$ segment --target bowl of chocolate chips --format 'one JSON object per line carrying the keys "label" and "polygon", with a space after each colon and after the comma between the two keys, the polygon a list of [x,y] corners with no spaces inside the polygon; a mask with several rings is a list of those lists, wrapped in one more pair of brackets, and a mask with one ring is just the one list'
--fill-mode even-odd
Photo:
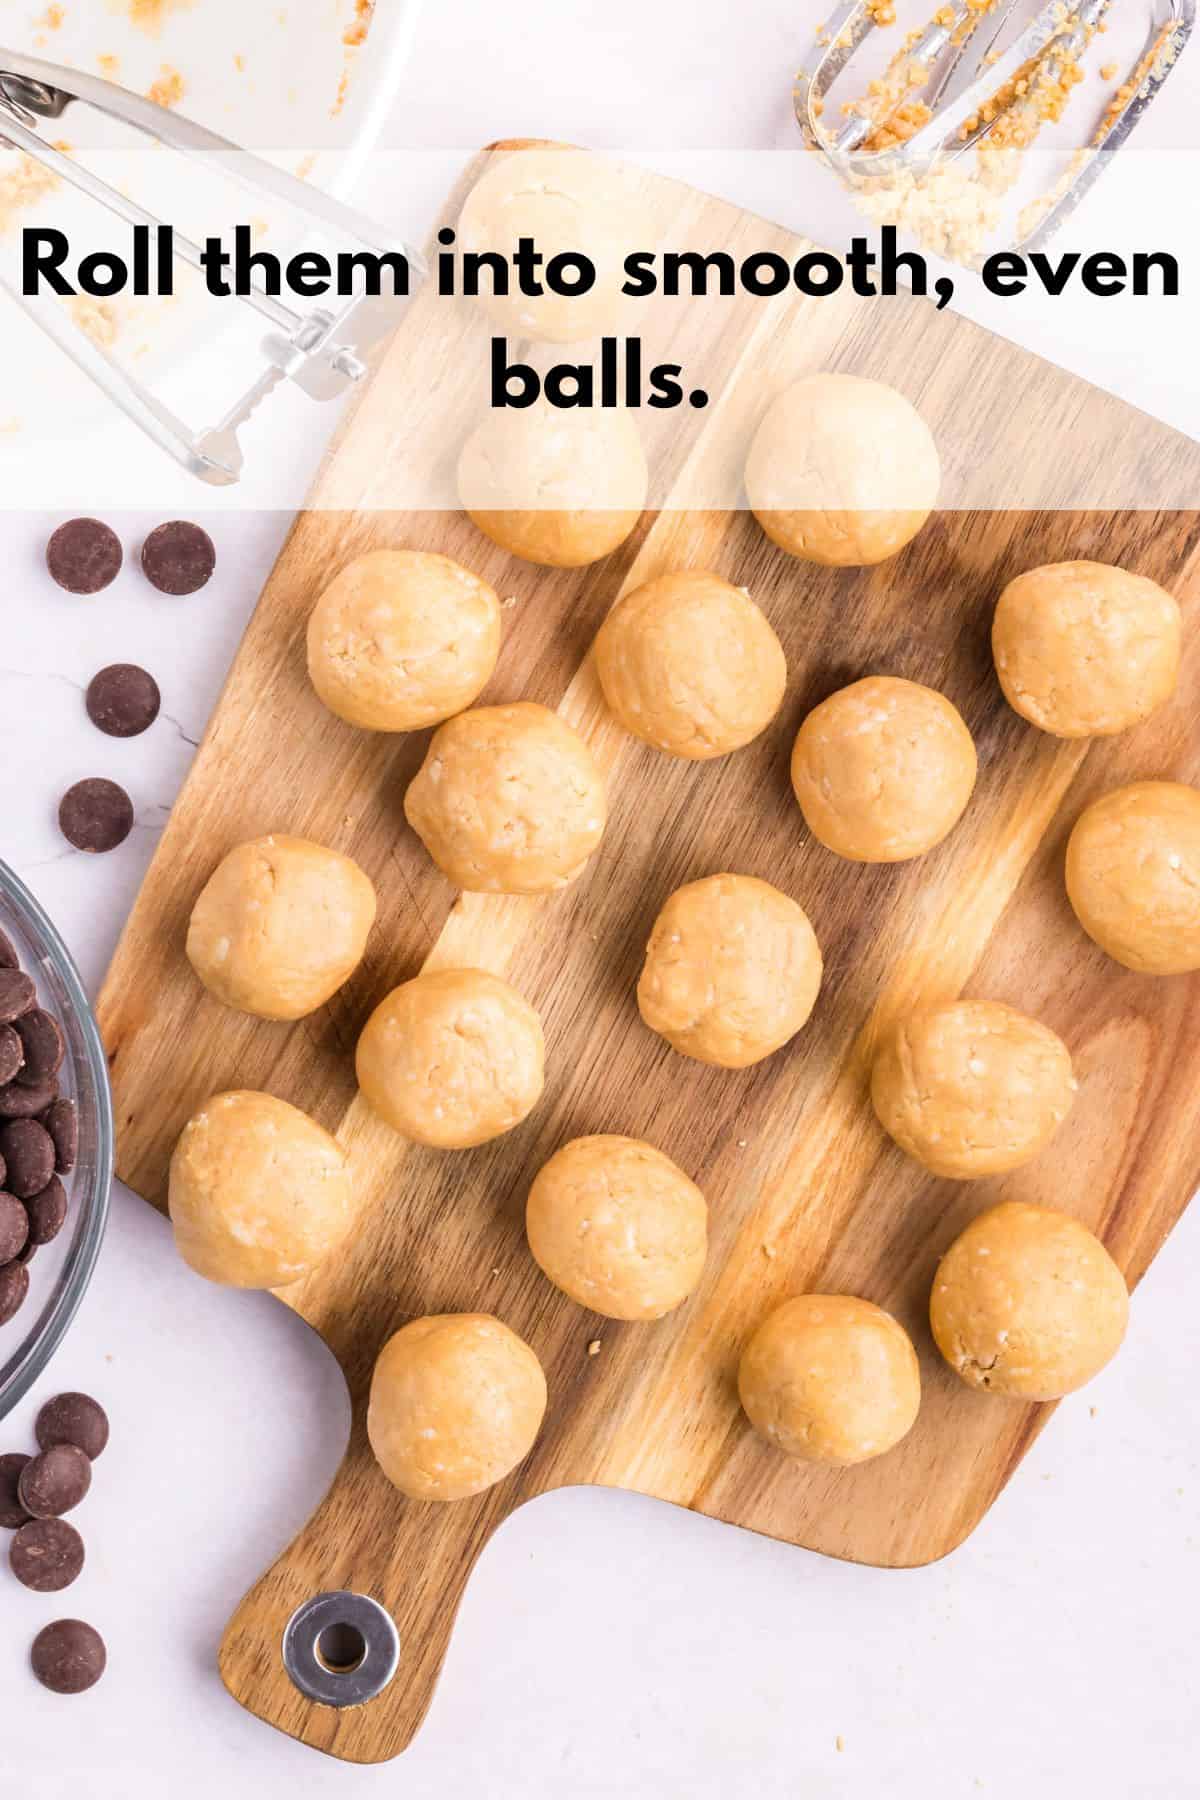
{"label": "bowl of chocolate chips", "polygon": [[4,1417],[45,1370],[76,1313],[93,1273],[107,1220],[113,1165],[114,1130],[106,1057],[95,1021],[75,965],[54,926],[20,879],[0,860],[0,1418]]}

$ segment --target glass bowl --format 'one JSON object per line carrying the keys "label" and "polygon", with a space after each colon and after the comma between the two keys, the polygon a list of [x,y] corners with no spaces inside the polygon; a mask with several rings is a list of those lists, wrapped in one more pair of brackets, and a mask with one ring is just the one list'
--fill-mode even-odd
{"label": "glass bowl", "polygon": [[7,1415],[47,1367],[79,1307],[93,1272],[107,1222],[114,1153],[114,1128],[106,1057],[95,1020],[72,958],[51,921],[17,876],[0,860],[0,927],[11,940],[23,968],[37,982],[40,1003],[58,1019],[66,1045],[59,1092],[76,1100],[79,1124],[79,1150],[74,1172],[64,1179],[71,1200],[66,1224],[53,1243],[39,1250],[29,1268],[31,1283],[26,1304],[7,1325],[0,1326],[0,1420]]}

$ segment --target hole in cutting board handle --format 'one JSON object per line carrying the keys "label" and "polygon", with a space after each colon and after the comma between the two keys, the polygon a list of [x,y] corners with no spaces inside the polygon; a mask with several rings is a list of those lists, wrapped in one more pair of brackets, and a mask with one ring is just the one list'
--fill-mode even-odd
{"label": "hole in cutting board handle", "polygon": [[375,1698],[391,1681],[398,1667],[400,1642],[395,1624],[383,1607],[366,1595],[345,1591],[321,1594],[303,1603],[291,1617],[282,1636],[283,1665],[296,1688],[310,1700],[337,1708],[359,1706]]}

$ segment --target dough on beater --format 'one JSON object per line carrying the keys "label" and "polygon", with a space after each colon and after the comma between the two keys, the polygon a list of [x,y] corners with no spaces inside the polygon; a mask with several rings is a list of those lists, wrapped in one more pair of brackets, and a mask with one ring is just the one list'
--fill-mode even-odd
{"label": "dough on beater", "polygon": [[960,1000],[926,1008],[905,1019],[884,1039],[872,1069],[871,1098],[881,1125],[905,1152],[942,1178],[969,1179],[1001,1173],[1025,1165],[1046,1146],[1069,1110],[1077,1087],[1067,1046],[1049,1027],[1000,1002]]}
{"label": "dough on beater", "polygon": [[1002,592],[993,621],[992,642],[997,675],[1010,706],[1036,726],[1063,739],[1116,734],[1146,719],[1174,693],[1181,652],[1181,614],[1176,600],[1155,582],[1117,567],[1079,560],[1036,568],[1012,580]]}
{"label": "dough on beater", "polygon": [[750,506],[770,539],[789,554],[829,566],[874,565],[897,553],[918,533],[936,504],[941,476],[937,447],[927,426],[908,400],[885,384],[846,374],[819,373],[796,382],[775,400],[758,429],[748,459],[744,481]]}
{"label": "dough on beater", "polygon": [[666,575],[642,586],[617,603],[600,630],[594,647],[597,671],[608,705],[626,730],[659,749],[696,761],[722,756],[745,745],[762,732],[778,712],[786,687],[787,663],[775,633],[748,593],[710,572],[690,571]]}
{"label": "dough on beater", "polygon": [[930,1305],[931,1330],[943,1357],[968,1386],[1031,1401],[1052,1401],[1075,1391],[1093,1378],[1119,1350],[1127,1328],[1129,1305],[1126,1281],[1101,1242],[1082,1223],[1058,1211],[1019,1202],[1005,1202],[981,1214],[963,1231],[941,1260],[935,1276]]}
{"label": "dough on beater", "polygon": [[424,762],[406,793],[405,814],[437,865],[456,885],[469,891],[533,894],[563,888],[580,873],[603,836],[607,813],[603,781],[586,743],[569,725],[542,705],[525,702],[471,710],[444,724],[435,734]]}
{"label": "dough on beater", "polygon": [[848,1467],[890,1451],[911,1429],[920,1407],[920,1376],[917,1355],[908,1334],[892,1316],[870,1302],[850,1296],[805,1294],[782,1303],[762,1322],[742,1353],[738,1375],[740,1403],[757,1431],[784,1454],[806,1462]]}
{"label": "dough on beater", "polygon": [[921,685],[892,677],[868,677],[834,693],[807,716],[796,738],[791,765],[793,787],[807,825],[822,845],[853,861],[893,863],[919,856],[941,842],[958,822],[973,793],[977,770],[976,748],[960,713],[942,694]]}
{"label": "dough on beater", "polygon": [[1066,884],[1070,903],[1087,934],[1115,960],[1136,971],[1160,976],[1200,969],[1200,790],[1180,783],[1151,781],[1129,785],[1103,796],[1083,812],[1070,835],[1066,859]]}
{"label": "dough on beater", "polygon": [[498,596],[488,584],[445,556],[413,551],[384,550],[365,554],[348,563],[325,590],[310,617],[307,634],[308,670],[315,690],[325,705],[349,724],[373,731],[399,732],[422,729],[450,717],[473,703],[494,672],[501,640],[501,611]]}
{"label": "dough on beater", "polygon": [[584,1307],[609,1318],[630,1321],[656,1320],[676,1308],[693,1292],[702,1275],[707,1249],[707,1206],[699,1189],[672,1160],[645,1142],[619,1136],[600,1135],[571,1140],[538,1173],[528,1196],[526,1222],[531,1253],[550,1281]]}
{"label": "dough on beater", "polygon": [[743,1068],[764,1059],[785,1044],[805,1024],[815,1004],[822,977],[822,955],[813,929],[801,906],[767,882],[748,876],[720,874],[684,885],[670,896],[654,924],[637,993],[642,1020],[684,1055],[725,1068]]}
{"label": "dough on beater", "polygon": [[192,1268],[211,1281],[241,1288],[266,1289],[289,1285],[310,1272],[345,1240],[357,1217],[347,1158],[334,1138],[301,1110],[262,1092],[236,1091],[215,1095],[190,1119],[177,1143],[170,1163],[168,1207],[178,1251]]}
{"label": "dough on beater", "polygon": [[446,969],[425,973],[393,990],[373,1012],[358,1041],[356,1060],[358,1082],[369,1103],[393,1128],[412,1141],[440,1149],[462,1149],[482,1144],[516,1127],[536,1105],[543,1088],[544,1038],[538,1014],[508,982],[479,969]]}
{"label": "dough on beater", "polygon": [[275,1020],[295,1020],[320,1008],[344,983],[360,963],[376,913],[376,896],[371,881],[351,859],[308,840],[273,834],[239,845],[223,859],[192,907],[185,952],[201,982],[224,1004],[252,1015]]}
{"label": "dough on beater", "polygon": [[463,507],[480,531],[509,553],[542,566],[579,568],[609,555],[634,532],[646,503],[650,475],[640,437],[628,413],[587,409],[560,410],[541,402],[525,410],[492,409],[464,445],[458,465],[458,488]]}
{"label": "dough on beater", "polygon": [[411,1500],[450,1502],[481,1493],[503,1479],[530,1453],[540,1429],[547,1402],[546,1378],[534,1350],[498,1319],[487,1314],[444,1314],[415,1319],[392,1336],[375,1363],[366,1426],[374,1454],[387,1479]]}

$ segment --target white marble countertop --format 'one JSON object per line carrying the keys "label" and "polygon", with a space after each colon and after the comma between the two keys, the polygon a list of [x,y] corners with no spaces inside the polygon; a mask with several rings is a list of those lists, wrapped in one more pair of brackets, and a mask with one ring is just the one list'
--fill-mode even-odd
{"label": "white marble countertop", "polygon": [[[932,1569],[900,1574],[847,1567],[622,1494],[573,1491],[531,1505],[505,1528],[472,1579],[434,1710],[410,1755],[385,1770],[357,1771],[327,1762],[259,1725],[228,1700],[213,1668],[216,1643],[235,1602],[311,1511],[342,1453],[348,1413],[340,1374],[311,1334],[274,1301],[210,1289],[176,1262],[163,1221],[119,1190],[108,1244],[84,1308],[49,1378],[0,1430],[0,1450],[22,1447],[39,1401],[66,1386],[93,1390],[110,1406],[115,1432],[81,1519],[90,1549],[85,1575],[56,1608],[0,1575],[0,1786],[46,1800],[198,1799],[216,1790],[290,1800],[366,1791],[426,1797],[691,1796],[1000,1796],[1176,1799],[1193,1787],[1200,1740],[1193,1594],[1198,1578],[1199,1321],[1191,1269],[1200,1251],[1200,1211],[1185,1219],[1137,1295],[1128,1347],[1091,1389],[1061,1409],[992,1513],[965,1547]],[[0,513],[7,596],[0,605],[0,848],[59,921],[94,992],[253,602],[289,522],[278,514],[229,513],[214,523],[220,572],[202,596],[165,602],[130,572],[97,603],[73,602],[49,584],[39,561],[52,516]],[[516,129],[612,143],[780,143],[778,107],[757,111],[763,81],[794,63],[793,8],[773,3],[740,14],[733,43],[717,0],[650,10],[622,0],[563,8],[526,0],[499,10],[465,3],[430,10],[392,121],[394,144],[466,144]],[[64,1609],[95,1621],[110,1642],[111,1671],[99,1690],[70,1703],[41,1692],[26,1671],[26,1646],[39,1625]],[[105,771],[135,795],[138,829],[119,853],[85,862],[65,849],[53,824],[57,797],[73,779]],[[120,658],[145,663],[162,683],[165,713],[149,734],[126,743],[98,739],[83,715],[81,689],[98,666]],[[1117,328],[1071,341],[1072,364],[1168,417],[1155,395],[1175,394],[1164,344],[1133,357]],[[1051,355],[1070,332],[1059,318],[1013,331]],[[113,518],[131,548],[161,513]]]}

